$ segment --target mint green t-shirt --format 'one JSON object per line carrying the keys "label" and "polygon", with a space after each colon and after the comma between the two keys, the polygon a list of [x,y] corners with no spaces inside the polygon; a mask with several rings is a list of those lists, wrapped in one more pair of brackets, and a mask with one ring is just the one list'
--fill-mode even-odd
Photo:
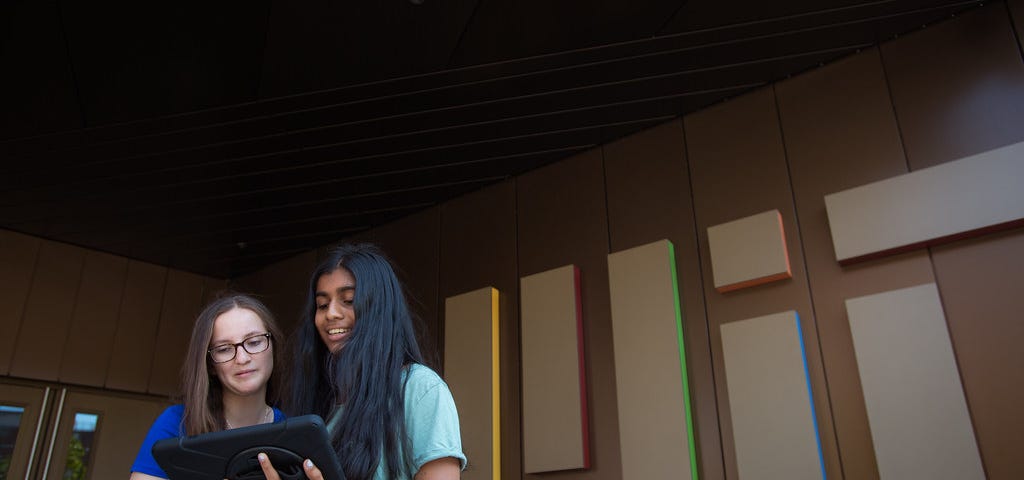
{"label": "mint green t-shirt", "polygon": [[[406,383],[404,395],[404,412],[406,427],[412,449],[413,470],[411,475],[415,475],[423,465],[433,460],[448,457],[453,457],[459,460],[462,470],[466,467],[467,460],[462,450],[458,416],[454,400],[446,383],[431,369],[419,364],[412,364],[407,371],[408,379]],[[382,455],[373,480],[412,480],[410,475],[393,476],[388,475],[386,461]],[[334,424],[341,418],[338,411],[331,419],[328,426],[332,431]]]}

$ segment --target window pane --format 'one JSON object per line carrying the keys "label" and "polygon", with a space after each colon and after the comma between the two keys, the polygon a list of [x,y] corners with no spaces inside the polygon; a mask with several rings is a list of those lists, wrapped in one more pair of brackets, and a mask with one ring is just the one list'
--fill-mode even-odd
{"label": "window pane", "polygon": [[64,476],[64,480],[82,480],[86,479],[96,429],[99,419],[98,414],[82,413],[75,413],[74,424],[72,432]]}
{"label": "window pane", "polygon": [[11,462],[19,428],[21,419],[25,408],[5,405],[0,405],[0,480],[6,479],[8,470]]}

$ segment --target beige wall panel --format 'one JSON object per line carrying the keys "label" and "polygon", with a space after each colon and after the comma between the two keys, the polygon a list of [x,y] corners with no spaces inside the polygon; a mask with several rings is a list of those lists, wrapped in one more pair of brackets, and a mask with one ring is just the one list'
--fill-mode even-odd
{"label": "beige wall panel", "polygon": [[809,278],[812,285],[813,302],[839,447],[845,477],[851,479],[877,479],[878,475],[844,302],[847,298],[934,281],[927,253],[923,250],[844,268],[836,263],[823,198],[828,193],[906,173],[907,169],[878,51],[872,49],[809,73],[777,84],[778,103]]}
{"label": "beige wall panel", "polygon": [[80,248],[44,240],[40,246],[37,262],[18,335],[10,370],[12,376],[45,380],[57,380],[71,320],[78,297],[79,281],[86,251]]}
{"label": "beige wall panel", "polygon": [[0,230],[0,282],[3,286],[0,290],[0,330],[8,334],[0,336],[0,375],[8,374],[30,287],[32,283],[40,240],[36,238],[5,230]]}
{"label": "beige wall panel", "polygon": [[604,146],[610,247],[611,251],[623,250],[667,238],[675,245],[676,265],[681,303],[693,419],[695,425],[701,478],[709,480],[722,479],[724,475],[714,377],[703,291],[688,167],[681,119],[654,128]]}
{"label": "beige wall panel", "polygon": [[590,464],[586,430],[588,422],[586,404],[581,400],[585,395],[586,384],[582,379],[579,303],[579,276],[575,266],[570,265],[523,277],[520,284],[521,299],[522,389],[524,470],[527,474],[586,468]]}
{"label": "beige wall panel", "polygon": [[[499,297],[500,419],[500,474],[503,479],[522,479],[520,403],[518,289],[516,238],[515,181],[510,180],[446,202],[441,207],[439,292],[443,298],[479,288],[483,285],[492,285],[502,293]],[[441,330],[447,334],[447,326],[442,323]],[[441,348],[447,353],[447,341]],[[461,400],[456,397],[456,403],[461,407]]]}
{"label": "beige wall panel", "polygon": [[78,288],[78,299],[71,322],[58,377],[61,382],[101,387],[105,381],[115,335],[123,291],[126,279],[128,259],[93,251],[88,251],[85,256],[83,269]]}
{"label": "beige wall panel", "polygon": [[848,263],[945,242],[967,236],[975,236],[994,229],[1003,229],[1024,223],[1024,189],[1019,188],[1024,176],[1024,141],[895,177],[826,195],[825,200],[837,260],[841,263]]}
{"label": "beige wall panel", "polygon": [[777,209],[764,212],[709,227],[707,233],[715,288],[721,293],[789,278],[791,274],[781,215]]}
{"label": "beige wall panel", "polygon": [[971,11],[957,18],[882,45],[881,51],[911,171],[961,158],[1024,140],[1024,108],[1024,66],[1005,4],[995,3]]}
{"label": "beige wall panel", "polygon": [[441,372],[439,352],[437,346],[440,342],[438,282],[439,220],[439,207],[434,207],[346,239],[346,241],[372,242],[380,246],[393,262],[398,276],[405,286],[410,306],[423,322],[422,331],[418,332],[420,344],[429,365]]}
{"label": "beige wall panel", "polygon": [[[786,225],[797,225],[773,90],[767,87],[684,118],[703,271],[711,272],[706,230],[709,226],[772,209],[778,209]],[[727,322],[756,317],[772,312],[795,310],[800,314],[816,411],[828,477],[840,477],[841,473],[815,321],[811,305],[799,231],[795,228],[786,230],[786,242],[789,248],[793,278],[724,294],[715,291],[709,274],[703,277],[715,371],[723,370],[719,326]],[[736,478],[736,462],[728,398],[723,382],[717,382],[726,478]]]}
{"label": "beige wall panel", "polygon": [[152,363],[152,358],[168,272],[167,268],[136,261],[128,261],[127,276],[124,286],[105,384],[106,388],[141,392],[146,391]]}
{"label": "beige wall panel", "polygon": [[[601,150],[593,150],[525,174],[517,179],[519,275],[526,276],[574,263],[580,270],[582,295],[584,348],[591,455],[591,469],[569,471],[558,473],[560,479],[618,480],[622,474],[618,441],[619,437],[615,385],[607,270],[608,232]],[[525,474],[524,479],[542,478],[542,475]],[[524,448],[529,448],[524,435]]]}
{"label": "beige wall panel", "polygon": [[[1024,67],[1005,4],[995,3],[883,47],[883,55],[897,115],[912,169],[923,168],[1024,140]],[[1024,298],[1018,294],[998,295],[1011,286],[1024,284],[1024,270],[1012,269],[1024,255],[1024,232],[1018,229],[1011,232],[932,248],[932,258],[966,395],[974,417],[974,428],[987,474],[991,479],[1024,478],[1024,464],[1018,460],[1022,439],[1018,425],[1009,420],[1021,418],[1019,405],[1024,403],[1024,375],[1018,364],[1004,359],[1018,359],[1024,334],[1019,327],[1020,312],[1024,310]]]}
{"label": "beige wall panel", "polygon": [[846,304],[881,478],[936,480],[965,480],[985,478],[978,452],[937,288],[933,283],[849,299]]}
{"label": "beige wall panel", "polygon": [[682,359],[681,314],[679,307],[673,247],[666,239],[610,254],[608,258],[618,406],[623,479],[675,478],[693,480],[699,477],[696,466],[685,363]]}
{"label": "beige wall panel", "polygon": [[161,395],[175,395],[180,393],[180,370],[188,347],[188,343],[195,320],[202,307],[201,303],[203,296],[203,277],[190,273],[170,269],[168,276],[163,298],[155,345],[152,352],[152,362],[147,389],[149,393]]}
{"label": "beige wall panel", "polygon": [[725,372],[738,468],[737,479],[824,479],[824,474],[808,386],[802,340],[796,312],[791,311],[723,324],[721,328]]}
{"label": "beige wall panel", "polygon": [[499,292],[491,286],[474,291],[445,298],[445,351],[444,356],[445,378],[457,402],[463,449],[472,466],[463,473],[461,478],[468,480],[500,479],[499,379],[498,375],[499,355],[498,325],[499,320],[497,307]]}

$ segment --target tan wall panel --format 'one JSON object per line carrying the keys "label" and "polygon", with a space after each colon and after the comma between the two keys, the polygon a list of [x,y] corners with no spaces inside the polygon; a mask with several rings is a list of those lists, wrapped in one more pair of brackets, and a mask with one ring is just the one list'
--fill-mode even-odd
{"label": "tan wall panel", "polygon": [[0,230],[0,282],[3,286],[0,290],[0,329],[8,334],[0,336],[0,375],[8,375],[24,311],[25,304],[32,282],[38,252],[41,241],[36,238],[5,230]]}
{"label": "tan wall panel", "polygon": [[844,268],[836,262],[826,216],[824,197],[827,193],[906,173],[907,169],[878,51],[873,49],[778,84],[776,90],[808,272],[825,370],[829,381],[830,399],[844,475],[850,479],[877,479],[878,475],[844,303],[845,299],[883,290],[889,290],[934,281],[927,252],[919,251]]}
{"label": "tan wall panel", "polygon": [[105,385],[107,388],[140,392],[145,392],[147,387],[164,293],[168,270],[164,267],[136,261],[128,261],[127,276],[124,287]]}
{"label": "tan wall panel", "polygon": [[725,292],[790,278],[791,273],[782,219],[778,209],[765,212],[711,226],[707,231],[712,268],[712,275],[715,287],[720,292]]}
{"label": "tan wall panel", "polygon": [[1024,191],[1018,188],[1024,176],[1024,141],[895,177],[826,195],[825,200],[837,260],[841,263],[849,263],[940,243],[1024,224]]}
{"label": "tan wall panel", "polygon": [[937,288],[932,282],[923,285],[849,299],[846,303],[881,478],[948,480],[985,479],[983,472]]}
{"label": "tan wall panel", "polygon": [[[603,173],[600,150],[593,150],[523,175],[517,181],[519,273],[524,276],[570,264],[578,265],[581,273],[587,400],[590,422],[591,469],[582,471],[570,471],[559,473],[561,479],[618,480],[622,475],[618,442],[619,435],[615,390],[613,348],[611,332],[607,269],[608,233]],[[527,473],[523,478],[542,478]]]}
{"label": "tan wall panel", "polygon": [[692,480],[699,477],[696,464],[686,369],[681,342],[682,317],[679,308],[673,246],[666,239],[653,243],[613,253],[608,256],[618,406],[619,410],[620,444],[624,479],[674,478]]}
{"label": "tan wall panel", "polygon": [[585,400],[586,384],[581,375],[583,368],[580,361],[582,357],[579,281],[579,273],[575,266],[569,265],[521,278],[520,287],[521,296],[522,388],[524,467],[525,473],[538,473],[585,468],[589,467],[588,420]]}
{"label": "tan wall panel", "polygon": [[444,356],[445,378],[457,403],[464,452],[473,466],[461,474],[464,480],[500,479],[499,381],[498,372],[499,352],[498,330],[499,320],[497,308],[499,292],[491,286],[474,291],[445,298],[445,352]]}
{"label": "tan wall panel", "polygon": [[794,310],[723,324],[721,328],[725,372],[737,461],[737,478],[742,480],[761,479],[824,479],[824,471],[821,461],[813,410],[810,400],[801,333],[798,329],[800,322]]}
{"label": "tan wall panel", "polygon": [[668,123],[604,146],[610,247],[613,252],[642,245],[666,237],[676,246],[676,263],[681,301],[693,413],[698,443],[699,467],[702,479],[712,480],[724,478],[724,474],[715,387],[706,314],[690,184],[681,119]]}
{"label": "tan wall panel", "polygon": [[149,393],[164,395],[175,395],[180,393],[180,371],[188,345],[195,319],[202,307],[204,277],[194,274],[170,269],[168,276],[163,298],[155,345],[153,349],[153,359],[147,389]]}
{"label": "tan wall panel", "polygon": [[[684,118],[703,271],[711,272],[706,230],[709,226],[771,209],[779,209],[786,225],[797,225],[773,90],[767,87]],[[795,310],[799,313],[806,345],[809,371],[828,477],[839,477],[841,473],[817,334],[810,298],[798,229],[786,230],[786,242],[789,247],[793,278],[724,294],[715,291],[709,274],[703,278],[716,372],[723,369],[719,326],[727,322],[756,317],[772,312]],[[728,394],[722,381],[717,386],[727,478],[736,478],[736,461],[728,403]]]}
{"label": "tan wall panel", "polygon": [[85,254],[84,249],[44,240],[40,247],[37,263],[18,336],[10,371],[12,376],[46,380],[57,380],[63,352],[71,320],[77,300],[79,283]]}
{"label": "tan wall panel", "polygon": [[[499,299],[500,410],[501,478],[522,479],[519,354],[518,283],[516,245],[515,181],[506,181],[445,203],[441,207],[439,278],[439,291],[442,298],[479,288],[483,285],[492,285],[501,292]],[[443,332],[448,333],[447,325],[441,325]],[[441,348],[447,352],[447,341]]]}
{"label": "tan wall panel", "polygon": [[98,252],[90,251],[85,254],[84,265],[78,289],[79,293],[75,310],[71,322],[58,377],[62,382],[101,387],[104,383],[115,335],[123,290],[126,278],[128,259]]}
{"label": "tan wall panel", "polygon": [[[1024,71],[1006,4],[996,3],[884,46],[882,50],[896,111],[912,169],[923,168],[1024,140]],[[1006,291],[1007,286],[1024,284],[1024,270],[1011,268],[1024,254],[1024,232],[1018,229],[1004,235],[992,235],[932,249],[932,258],[967,399],[987,476],[994,479],[1024,477],[1024,465],[1017,455],[1023,443],[1018,428],[1010,419],[1020,418],[1019,405],[1024,404],[1024,372],[1011,359],[1018,359],[1024,333],[1018,328],[1020,312],[1024,310],[1024,298],[1015,293],[1003,296],[994,293]]]}

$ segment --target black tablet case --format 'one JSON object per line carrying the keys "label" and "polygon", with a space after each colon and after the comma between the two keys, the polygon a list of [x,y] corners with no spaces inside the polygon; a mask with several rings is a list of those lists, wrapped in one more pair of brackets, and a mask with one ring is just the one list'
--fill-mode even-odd
{"label": "black tablet case", "polygon": [[155,443],[152,449],[154,458],[172,480],[252,480],[265,478],[256,457],[259,452],[267,453],[282,480],[305,479],[301,463],[306,458],[311,459],[328,480],[345,479],[336,454],[332,447],[324,421],[318,415],[306,415],[287,419],[282,422],[263,424],[184,437],[163,439]]}

